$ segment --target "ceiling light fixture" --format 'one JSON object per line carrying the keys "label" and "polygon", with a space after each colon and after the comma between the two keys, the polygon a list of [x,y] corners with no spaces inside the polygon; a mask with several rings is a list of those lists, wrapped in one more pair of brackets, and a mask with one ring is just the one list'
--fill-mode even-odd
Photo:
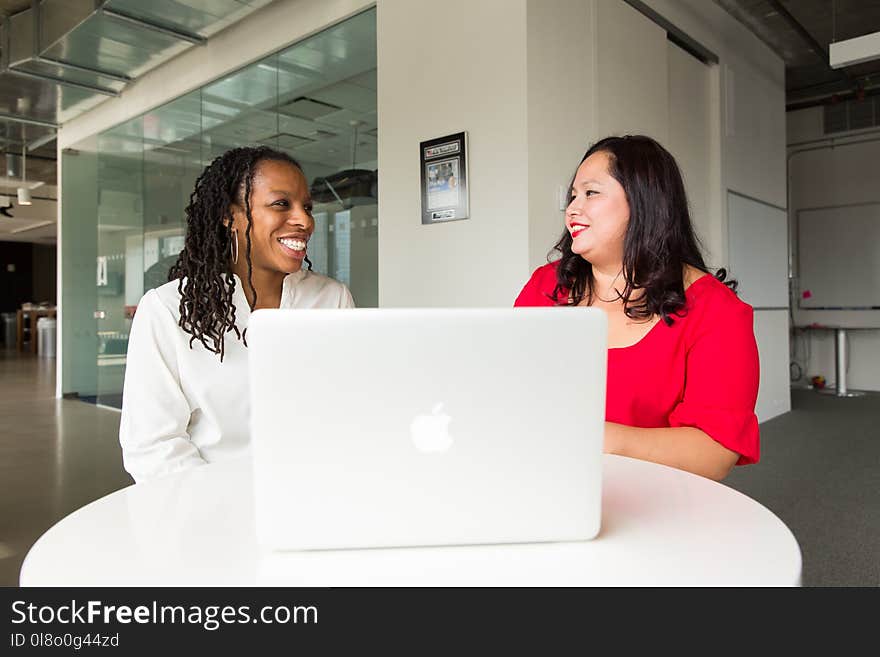
{"label": "ceiling light fixture", "polygon": [[55,222],[47,219],[46,221],[42,221],[26,226],[15,229],[9,232],[12,234],[16,234],[26,232],[48,226]]}
{"label": "ceiling light fixture", "polygon": [[16,178],[20,177],[20,158],[16,153],[8,152],[7,151],[5,159],[6,163],[5,172],[6,177],[11,178]]}
{"label": "ceiling light fixture", "polygon": [[355,119],[348,121],[353,130],[352,141],[352,162],[351,167],[353,170],[356,166],[356,158],[358,142],[358,128],[366,124],[363,121]]}
{"label": "ceiling light fixture", "polygon": [[18,187],[17,194],[18,204],[22,206],[32,205],[31,193],[30,190],[27,186],[26,175],[26,155],[27,149],[26,144],[23,144],[22,149],[22,186]]}
{"label": "ceiling light fixture", "polygon": [[834,69],[850,66],[880,58],[880,31],[874,33],[830,44],[829,49],[829,65]]}

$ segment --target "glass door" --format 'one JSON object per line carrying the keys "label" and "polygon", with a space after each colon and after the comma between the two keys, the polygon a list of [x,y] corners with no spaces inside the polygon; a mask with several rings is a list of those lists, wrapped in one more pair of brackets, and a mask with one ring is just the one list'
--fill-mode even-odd
{"label": "glass door", "polygon": [[201,92],[197,90],[147,113],[144,117],[143,189],[143,292],[167,284],[170,270],[184,246],[185,228],[185,210],[196,179],[202,170]]}
{"label": "glass door", "polygon": [[144,250],[143,227],[143,118],[137,118],[104,133],[98,138],[98,214],[96,280],[97,299],[95,315],[97,327],[96,361],[97,365],[97,403],[120,409],[129,331],[134,310],[143,293]]}
{"label": "glass door", "polygon": [[308,250],[315,270],[348,283],[358,306],[378,305],[378,271],[376,13],[373,8],[120,125],[77,144],[63,153],[63,212],[64,377],[63,390],[104,405],[120,407],[129,332],[136,307],[145,291],[167,283],[169,269],[184,245],[185,209],[196,178],[212,159],[234,146],[264,144],[291,154],[302,166],[314,200],[316,229]]}
{"label": "glass door", "polygon": [[64,216],[60,226],[61,235],[60,246],[63,250],[62,269],[63,284],[58,291],[63,311],[61,318],[65,329],[61,331],[63,367],[62,392],[93,400],[97,396],[96,337],[96,303],[97,207],[97,137],[91,137],[78,143],[75,148],[66,148],[61,153],[62,181],[61,193]]}

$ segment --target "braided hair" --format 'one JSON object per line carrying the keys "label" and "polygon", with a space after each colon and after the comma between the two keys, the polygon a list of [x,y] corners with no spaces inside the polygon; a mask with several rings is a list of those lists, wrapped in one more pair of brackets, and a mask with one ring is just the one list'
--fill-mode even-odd
{"label": "braided hair", "polygon": [[[256,290],[252,282],[251,233],[253,222],[251,210],[251,195],[254,174],[259,163],[267,160],[287,162],[302,171],[300,164],[285,153],[265,146],[234,148],[215,158],[198,177],[185,210],[187,226],[184,248],[169,273],[169,281],[178,280],[180,328],[191,336],[189,346],[198,340],[207,350],[219,355],[222,363],[225,352],[225,334],[231,332],[247,346],[246,338],[236,325],[236,308],[233,302],[235,283],[232,269],[231,246],[236,237],[233,231],[230,208],[235,202],[244,207],[247,219],[245,256],[248,268],[248,284],[255,297],[249,302],[251,311],[256,305]],[[312,263],[306,258],[308,269],[312,270]]]}

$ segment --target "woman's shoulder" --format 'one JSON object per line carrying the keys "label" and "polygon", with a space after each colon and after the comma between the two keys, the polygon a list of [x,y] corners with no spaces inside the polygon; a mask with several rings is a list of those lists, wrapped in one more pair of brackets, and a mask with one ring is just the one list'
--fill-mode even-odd
{"label": "woman's shoulder", "polygon": [[161,315],[167,315],[176,321],[179,315],[180,295],[178,287],[179,285],[179,280],[174,280],[157,287],[146,291],[142,297],[137,307],[136,313],[144,314],[149,313]]}
{"label": "woman's shoulder", "polygon": [[312,271],[305,271],[303,276],[299,283],[315,290],[337,291],[341,292],[348,289],[344,283],[338,280],[322,274]]}
{"label": "woman's shoulder", "polygon": [[315,271],[309,270],[303,270],[302,282],[317,286],[346,286],[341,281]]}
{"label": "woman's shoulder", "polygon": [[553,305],[553,295],[557,282],[557,272],[559,260],[541,266],[535,269],[521,291],[515,302],[514,306]]}
{"label": "woman's shoulder", "polygon": [[301,275],[289,275],[285,283],[285,287],[294,287],[298,290],[292,297],[296,306],[303,305],[310,307],[344,307],[353,306],[350,290],[344,283],[328,276],[312,271],[304,270]]}
{"label": "woman's shoulder", "polygon": [[721,322],[737,317],[752,316],[753,311],[752,307],[741,299],[734,290],[710,272],[698,277],[685,291],[689,312],[711,322]]}
{"label": "woman's shoulder", "polygon": [[132,336],[142,334],[145,330],[149,333],[167,335],[176,332],[180,316],[179,311],[180,298],[177,288],[178,280],[148,290],[143,294],[134,310],[132,329]]}
{"label": "woman's shoulder", "polygon": [[185,283],[187,279],[176,279],[166,283],[147,292],[147,294],[153,293],[157,299],[170,308],[176,310],[179,308],[180,296],[180,290],[181,282]]}
{"label": "woman's shoulder", "polygon": [[560,260],[554,260],[535,269],[532,275],[532,278],[538,278],[542,280],[549,279],[555,281]]}

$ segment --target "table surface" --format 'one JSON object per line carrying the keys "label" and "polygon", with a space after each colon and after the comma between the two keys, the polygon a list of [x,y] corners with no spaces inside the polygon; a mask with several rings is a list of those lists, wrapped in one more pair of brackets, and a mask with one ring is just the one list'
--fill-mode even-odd
{"label": "table surface", "polygon": [[29,550],[20,573],[21,586],[601,586],[798,586],[801,574],[801,551],[791,531],[763,505],[722,484],[669,467],[622,457],[604,455],[602,529],[595,539],[585,542],[269,553],[256,544],[250,459],[239,459],[213,464],[117,491],[72,513],[47,531]]}

